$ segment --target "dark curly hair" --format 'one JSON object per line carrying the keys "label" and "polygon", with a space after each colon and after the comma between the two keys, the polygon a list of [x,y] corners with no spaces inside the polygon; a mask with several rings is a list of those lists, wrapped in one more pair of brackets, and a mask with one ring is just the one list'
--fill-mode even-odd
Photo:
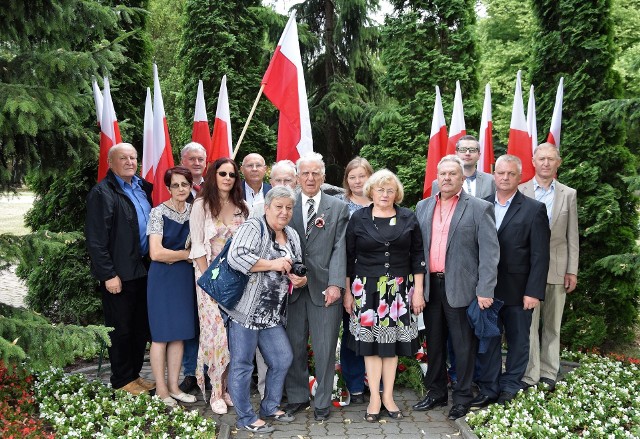
{"label": "dark curly hair", "polygon": [[223,164],[230,163],[233,167],[236,177],[233,186],[229,195],[229,199],[235,206],[241,210],[243,216],[247,218],[249,214],[249,210],[244,200],[239,172],[237,164],[232,160],[228,158],[221,158],[209,165],[202,188],[198,195],[198,198],[203,198],[204,207],[210,211],[212,217],[218,217],[222,209],[222,205],[217,184],[217,171]]}

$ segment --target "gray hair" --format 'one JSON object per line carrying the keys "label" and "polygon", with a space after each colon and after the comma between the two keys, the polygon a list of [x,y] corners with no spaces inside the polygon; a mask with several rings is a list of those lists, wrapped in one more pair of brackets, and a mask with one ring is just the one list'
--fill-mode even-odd
{"label": "gray hair", "polygon": [[205,156],[206,159],[206,149],[200,143],[194,142],[188,142],[181,150],[181,157],[185,157],[188,153],[196,151],[198,152],[202,152]]}
{"label": "gray hair", "polygon": [[372,199],[371,193],[374,187],[392,183],[396,185],[397,191],[394,200],[395,204],[400,204],[404,197],[404,189],[402,184],[398,177],[392,172],[387,169],[381,169],[371,175],[365,184],[363,189],[363,193],[367,198]]}
{"label": "gray hair", "polygon": [[308,162],[319,164],[321,167],[321,171],[322,175],[325,175],[325,166],[323,158],[321,154],[314,152],[310,152],[305,154],[298,159],[296,163],[297,171],[299,175],[300,171],[301,164],[306,163],[310,163]]}
{"label": "gray hair", "polygon": [[276,186],[268,191],[265,197],[265,206],[270,206],[272,201],[275,199],[286,198],[291,199],[294,206],[296,201],[296,197],[292,189],[287,186]]}
{"label": "gray hair", "polygon": [[275,171],[292,171],[295,177],[296,175],[297,177],[297,172],[296,165],[290,160],[280,160],[272,165],[271,170],[271,174]]}
{"label": "gray hair", "polygon": [[536,152],[540,149],[550,149],[555,151],[558,159],[562,159],[561,158],[559,150],[556,145],[554,145],[548,142],[543,143],[536,146],[533,152],[533,156],[535,157]]}
{"label": "gray hair", "polygon": [[460,172],[463,173],[464,165],[464,163],[461,158],[454,154],[450,154],[443,157],[442,158],[439,162],[437,166],[437,170],[439,171],[442,164],[448,162],[454,163],[458,165],[460,168]]}
{"label": "gray hair", "polygon": [[497,168],[498,164],[502,163],[503,162],[512,163],[516,163],[519,174],[522,174],[522,162],[520,158],[514,155],[506,154],[501,156],[496,160],[495,167]]}
{"label": "gray hair", "polygon": [[[117,153],[117,151],[125,147],[129,147],[135,150],[135,148],[132,144],[122,142],[124,143],[119,143],[111,147],[108,152],[108,161],[111,162],[113,158],[113,155]],[[137,150],[136,153],[137,155]]]}

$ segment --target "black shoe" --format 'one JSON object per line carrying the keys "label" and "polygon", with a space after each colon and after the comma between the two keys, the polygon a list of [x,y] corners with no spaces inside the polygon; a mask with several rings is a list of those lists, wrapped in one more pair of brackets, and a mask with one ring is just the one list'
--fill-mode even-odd
{"label": "black shoe", "polygon": [[362,404],[365,402],[364,393],[361,393],[357,394],[351,394],[350,404]]}
{"label": "black shoe", "polygon": [[195,376],[185,376],[183,380],[179,385],[179,389],[183,392],[188,394],[190,393],[197,388],[197,381]]}
{"label": "black shoe", "polygon": [[448,419],[451,420],[456,420],[456,419],[464,417],[468,412],[469,411],[469,407],[465,405],[461,404],[454,404],[448,415]]}
{"label": "black shoe", "polygon": [[520,381],[520,385],[523,390],[526,391],[530,388],[535,386],[523,381]]}
{"label": "black shoe", "polygon": [[470,408],[482,408],[486,407],[491,404],[496,402],[496,398],[493,398],[488,396],[481,393],[480,393],[471,401],[470,406]]}
{"label": "black shoe", "polygon": [[447,396],[437,399],[435,399],[427,395],[423,400],[412,406],[414,410],[419,411],[427,411],[432,409],[436,407],[443,407],[447,405],[448,401]]}
{"label": "black shoe", "polygon": [[547,391],[552,392],[555,390],[556,382],[549,378],[544,377],[540,378],[539,383],[543,384],[544,387]]}
{"label": "black shoe", "polygon": [[314,419],[317,421],[322,421],[327,420],[330,416],[330,409],[331,408],[328,407],[324,408],[315,408],[314,411]]}
{"label": "black shoe", "polygon": [[306,402],[298,403],[290,403],[285,405],[282,409],[284,411],[289,415],[293,415],[298,412],[307,408],[311,406],[309,401]]}
{"label": "black shoe", "polygon": [[505,391],[502,391],[499,396],[496,402],[501,405],[507,404],[505,403],[514,399],[516,395],[513,393]]}

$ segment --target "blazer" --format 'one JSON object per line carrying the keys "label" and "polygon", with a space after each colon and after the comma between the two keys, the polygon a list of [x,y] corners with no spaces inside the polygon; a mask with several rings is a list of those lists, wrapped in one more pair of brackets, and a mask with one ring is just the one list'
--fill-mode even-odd
{"label": "blazer", "polygon": [[[495,297],[504,301],[505,306],[516,305],[522,306],[524,295],[544,300],[546,285],[546,277],[549,267],[549,241],[550,233],[545,205],[516,191],[509,207],[497,233],[500,246],[500,261],[498,265],[498,276],[495,291]],[[495,194],[486,198],[492,205],[495,201]]]}
{"label": "blazer", "polygon": [[[476,193],[475,197],[483,199],[495,193],[496,190],[494,177],[491,174],[480,171],[477,171],[476,182]],[[439,190],[437,179],[435,179],[432,184],[432,195],[438,194]]]}
{"label": "blazer", "polygon": [[[550,225],[551,232],[550,239],[550,257],[547,284],[564,284],[564,274],[572,274],[577,275],[579,258],[579,235],[577,205],[577,191],[555,180],[555,187],[552,214]],[[520,191],[525,195],[535,199],[533,179],[519,186]]]}
{"label": "blazer", "polygon": [[[269,183],[265,182],[263,182],[262,186],[262,190],[263,196],[266,196],[267,193],[272,187]],[[246,201],[246,192],[245,181],[246,180],[242,179],[242,183],[241,185],[242,187],[243,197]]]}
{"label": "blazer", "polygon": [[[290,303],[295,302],[301,294],[309,294],[314,305],[323,307],[325,302],[323,292],[330,284],[344,289],[346,281],[346,249],[345,236],[349,215],[347,204],[332,196],[322,193],[319,208],[316,215],[324,219],[324,227],[313,227],[308,238],[305,238],[305,226],[303,219],[301,193],[297,193],[292,220],[290,224],[300,237],[302,253],[302,262],[307,266],[307,276],[308,284],[301,288],[294,289],[290,298]],[[333,304],[338,304],[342,302],[341,298]]]}
{"label": "blazer", "polygon": [[[87,213],[85,221],[85,229],[86,245],[91,261],[91,272],[96,279],[103,282],[118,275],[123,282],[147,276],[147,272],[143,257],[140,253],[140,241],[137,214],[133,203],[124,192],[118,183],[112,171],[108,170],[106,177],[92,188],[87,196]],[[151,194],[153,185],[142,179],[141,186],[146,195],[150,205],[152,205]]]}
{"label": "blazer", "polygon": [[396,206],[396,225],[392,228],[393,236],[384,237],[377,229],[372,218],[372,205],[354,211],[349,221],[346,234],[347,260],[347,275],[353,280],[356,274],[360,276],[381,276],[387,274],[391,276],[405,276],[409,274],[417,274],[425,272],[424,254],[421,231],[415,214],[407,208]]}
{"label": "blazer", "polygon": [[[493,206],[485,201],[461,191],[459,199],[451,220],[447,241],[445,265],[446,294],[449,305],[454,308],[467,307],[477,296],[486,297],[494,297],[494,290],[497,280],[497,268],[500,257],[500,248],[496,233],[495,219]],[[416,207],[416,215],[421,228],[424,246],[424,259],[428,267],[430,255],[431,239],[433,216],[437,199],[433,196],[419,202]],[[425,276],[424,295],[427,302],[429,301],[430,285],[429,276]]]}

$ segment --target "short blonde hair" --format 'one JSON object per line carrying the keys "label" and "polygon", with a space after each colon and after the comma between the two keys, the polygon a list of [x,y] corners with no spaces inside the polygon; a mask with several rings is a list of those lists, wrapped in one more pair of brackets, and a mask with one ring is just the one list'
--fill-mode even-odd
{"label": "short blonde hair", "polygon": [[404,197],[404,189],[402,183],[396,175],[387,169],[382,169],[371,175],[365,184],[363,192],[366,197],[372,200],[371,192],[374,188],[385,184],[392,183],[396,184],[397,190],[394,201],[396,204],[400,204]]}

